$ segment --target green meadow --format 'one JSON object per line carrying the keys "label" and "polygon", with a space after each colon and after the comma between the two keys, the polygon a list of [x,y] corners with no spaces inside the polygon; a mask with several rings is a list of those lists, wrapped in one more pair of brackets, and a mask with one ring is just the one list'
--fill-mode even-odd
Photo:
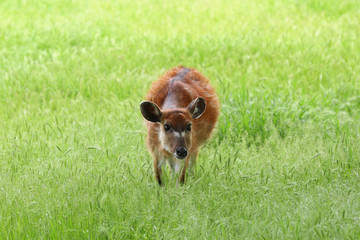
{"label": "green meadow", "polygon": [[[356,0],[279,0],[229,1],[201,0],[197,1],[145,0],[136,1],[0,0],[0,239],[360,239],[360,2]],[[146,133],[139,106],[151,84],[168,69],[179,65],[196,68],[209,78],[221,99],[221,115],[212,138],[200,151],[194,176],[188,176],[186,185],[178,186],[169,173],[165,174],[165,187],[159,187],[155,181],[151,157],[145,146]]]}

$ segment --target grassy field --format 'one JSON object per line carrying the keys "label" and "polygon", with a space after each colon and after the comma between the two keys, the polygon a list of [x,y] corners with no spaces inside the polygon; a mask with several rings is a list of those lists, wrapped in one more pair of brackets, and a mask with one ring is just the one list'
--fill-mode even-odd
{"label": "grassy field", "polygon": [[[178,1],[82,1],[60,0],[48,1],[0,0],[0,239],[360,239],[360,2],[356,0],[330,0]],[[210,142],[200,152],[195,177],[190,177],[184,186],[176,187],[173,178],[166,179],[164,188],[158,187],[153,174],[151,157],[145,146],[145,130],[139,106],[152,82],[168,69],[178,65],[195,67],[206,75],[216,88],[221,100],[222,112],[216,132]]]}

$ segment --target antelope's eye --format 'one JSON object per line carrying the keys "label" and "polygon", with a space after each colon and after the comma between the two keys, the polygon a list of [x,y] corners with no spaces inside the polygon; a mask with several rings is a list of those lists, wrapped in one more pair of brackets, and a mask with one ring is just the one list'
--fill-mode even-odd
{"label": "antelope's eye", "polygon": [[170,125],[166,124],[164,124],[164,129],[166,132],[170,130],[171,129]]}
{"label": "antelope's eye", "polygon": [[190,124],[189,123],[186,127],[187,132],[188,131],[192,131],[191,130],[192,125]]}

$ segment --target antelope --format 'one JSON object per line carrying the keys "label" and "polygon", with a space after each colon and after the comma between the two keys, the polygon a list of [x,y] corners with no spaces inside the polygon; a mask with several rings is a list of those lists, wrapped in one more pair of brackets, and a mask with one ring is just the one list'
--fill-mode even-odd
{"label": "antelope", "polygon": [[218,119],[220,108],[219,99],[214,89],[210,84],[208,79],[198,71],[194,69],[179,66],[169,70],[157,81],[153,83],[146,97],[146,101],[140,102],[140,111],[145,120],[147,131],[146,143],[149,151],[153,156],[153,161],[155,176],[158,183],[161,187],[162,183],[161,177],[163,164],[168,162],[173,173],[180,174],[178,179],[180,183],[184,183],[186,173],[187,169],[194,167],[200,146],[209,139]]}

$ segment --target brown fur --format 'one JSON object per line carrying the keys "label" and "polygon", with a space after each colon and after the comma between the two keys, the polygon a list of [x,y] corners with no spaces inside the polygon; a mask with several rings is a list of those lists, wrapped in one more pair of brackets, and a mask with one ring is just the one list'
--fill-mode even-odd
{"label": "brown fur", "polygon": [[[175,158],[172,154],[164,149],[160,140],[160,128],[163,128],[166,122],[180,130],[184,129],[188,123],[192,124],[191,132],[186,134],[185,141],[188,148],[188,154],[184,161],[179,180],[182,184],[185,179],[185,175],[191,159],[191,165],[195,164],[197,154],[201,145],[210,137],[218,118],[220,109],[220,105],[218,97],[214,89],[210,84],[206,77],[194,69],[189,69],[179,66],[168,71],[157,81],[153,83],[146,97],[147,101],[154,103],[160,108],[162,113],[160,122],[154,122],[146,121],[147,131],[147,144],[149,151],[153,154],[155,175],[158,182],[161,186],[161,170],[158,164],[165,159]],[[205,99],[206,103],[206,108],[202,115],[197,119],[193,119],[187,107],[196,97],[201,97]],[[167,97],[172,99],[170,108],[166,102]],[[171,141],[168,137],[166,141]]]}

